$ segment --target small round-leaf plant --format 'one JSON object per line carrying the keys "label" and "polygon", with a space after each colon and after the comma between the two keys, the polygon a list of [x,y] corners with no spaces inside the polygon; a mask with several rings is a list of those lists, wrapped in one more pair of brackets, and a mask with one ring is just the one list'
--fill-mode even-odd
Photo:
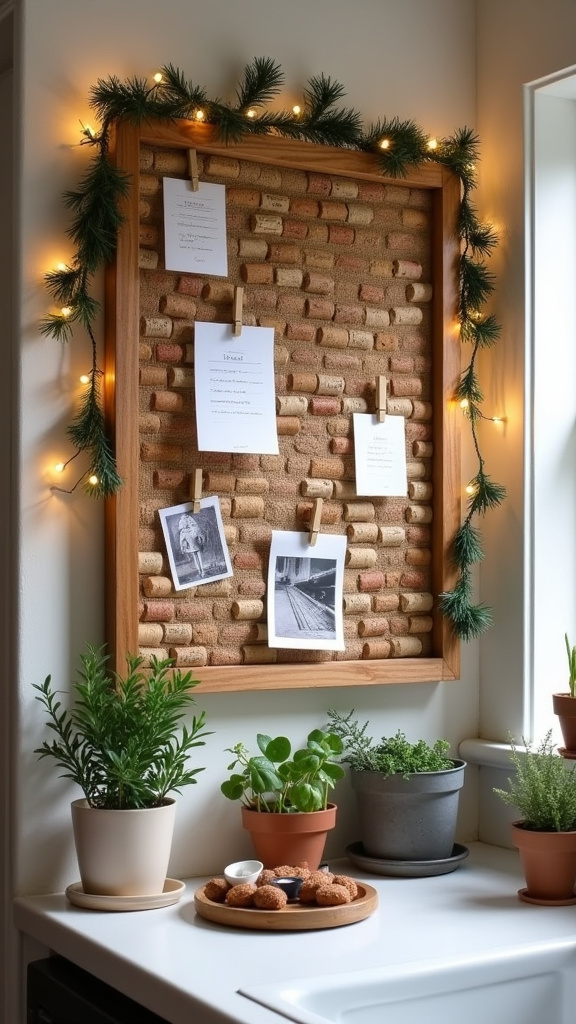
{"label": "small round-leaf plant", "polygon": [[91,147],[95,155],[77,187],[64,193],[63,202],[72,215],[68,235],[75,247],[68,264],[45,275],[47,290],[61,310],[45,316],[40,331],[63,342],[70,340],[76,326],[87,331],[92,351],[92,366],[86,393],[68,432],[75,452],[66,465],[85,452],[90,468],[77,480],[92,497],[107,497],[117,492],[122,485],[100,403],[101,370],[97,360],[95,325],[101,306],[92,293],[94,275],[114,258],[118,228],[122,222],[121,204],[132,186],[128,176],[115,168],[108,157],[114,124],[122,118],[135,125],[150,119],[171,122],[178,119],[198,120],[212,126],[219,140],[232,145],[248,135],[280,135],[288,138],[375,154],[381,174],[396,178],[405,177],[410,167],[435,162],[445,166],[459,178],[461,194],[457,230],[460,241],[458,318],[462,342],[471,346],[471,358],[461,377],[454,397],[466,409],[478,468],[469,485],[468,511],[454,538],[451,553],[458,575],[454,588],[439,595],[439,608],[459,638],[468,641],[482,634],[492,623],[492,612],[485,604],[474,604],[471,567],[483,558],[481,535],[472,521],[502,503],[506,488],[489,478],[479,444],[478,425],[486,417],[482,411],[483,396],[476,369],[478,353],[497,344],[501,328],[494,314],[483,311],[495,288],[494,277],[484,263],[499,242],[492,226],[480,222],[472,197],[476,184],[476,165],[479,159],[479,138],[468,126],[447,137],[431,141],[415,121],[385,116],[364,128],[359,111],[338,105],[345,93],[343,85],[322,74],[311,77],[303,91],[303,105],[290,111],[272,111],[265,108],[279,93],[285,80],[282,70],[273,59],[259,57],[248,64],[231,103],[214,100],[171,64],[162,67],[152,83],[136,76],[122,82],[114,75],[100,80],[91,88],[90,104],[99,121],[98,131],[82,125],[82,144]]}
{"label": "small round-leaf plant", "polygon": [[519,750],[511,740],[510,760],[515,772],[508,780],[508,789],[494,788],[494,793],[507,803],[520,811],[522,827],[526,830],[564,832],[576,830],[576,764],[568,765],[558,753],[552,740],[552,730],[549,730],[535,749],[530,742],[523,740],[525,751]]}
{"label": "small round-leaf plant", "polygon": [[70,709],[63,706],[49,676],[42,685],[34,685],[48,718],[47,726],[55,736],[51,741],[46,740],[34,751],[40,758],[51,757],[61,770],[61,777],[70,779],[79,785],[90,807],[113,809],[135,809],[159,806],[166,802],[168,795],[196,782],[196,775],[204,769],[190,767],[189,761],[192,750],[203,745],[206,736],[204,712],[193,716],[189,727],[182,722],[191,705],[196,704],[190,689],[199,684],[190,675],[171,668],[172,661],[153,659],[151,669],[145,673],[141,671],[142,659],[128,655],[126,676],[107,672],[105,652],[87,645],[87,653],[81,655],[81,668],[73,684],[74,703]]}
{"label": "small round-leaf plant", "polygon": [[444,771],[454,768],[454,761],[448,756],[449,744],[446,740],[439,739],[431,746],[421,739],[413,743],[409,742],[404,733],[398,730],[395,735],[383,738],[376,742],[366,734],[368,721],[362,727],[354,717],[354,709],[346,715],[331,708],[327,713],[330,721],[330,728],[342,741],[344,745],[343,761],[349,764],[355,771],[369,771],[378,772],[385,776],[399,774],[406,778],[416,773]]}
{"label": "small round-leaf plant", "polygon": [[[327,808],[329,792],[345,774],[344,769],[334,759],[342,753],[343,745],[338,736],[315,729],[308,735],[306,747],[292,751],[292,745],[288,737],[280,736],[273,738],[264,734],[257,734],[256,741],[261,754],[252,756],[242,742],[226,750],[234,755],[234,760],[227,766],[232,775],[221,784],[222,794],[232,800],[241,800],[245,807],[262,812],[290,813],[319,811]],[[237,766],[241,768],[241,772],[236,771]]]}

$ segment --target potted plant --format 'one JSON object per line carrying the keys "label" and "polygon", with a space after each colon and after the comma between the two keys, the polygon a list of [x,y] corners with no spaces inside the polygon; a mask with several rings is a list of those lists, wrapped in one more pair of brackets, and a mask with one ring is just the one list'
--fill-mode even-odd
{"label": "potted plant", "polygon": [[327,833],[336,823],[336,805],[328,802],[328,793],[345,773],[341,765],[333,759],[342,753],[343,745],[338,736],[316,729],[308,735],[305,748],[292,751],[292,745],[288,737],[257,734],[256,739],[260,754],[252,755],[242,742],[227,750],[235,756],[227,770],[233,773],[221,784],[221,792],[230,800],[241,800],[242,825],[250,834],[257,858],[268,868],[284,864],[295,865],[306,860],[310,869],[315,870],[321,862]]}
{"label": "potted plant", "polygon": [[64,708],[49,675],[43,685],[34,685],[47,716],[49,728],[55,736],[34,751],[40,758],[52,758],[61,770],[61,777],[72,779],[81,787],[85,798],[72,801],[73,829],[83,891],[94,895],[115,896],[144,896],[162,893],[169,860],[175,816],[175,801],[169,794],[196,782],[196,775],[204,769],[189,767],[191,749],[203,745],[206,734],[204,711],[193,718],[189,728],[182,721],[189,707],[195,702],[190,690],[197,684],[188,673],[170,669],[171,660],[153,660],[150,672],[141,672],[142,658],[127,656],[127,676],[107,673],[105,651],[88,646],[81,658],[81,668],[73,685],[73,707]]}
{"label": "potted plant", "polygon": [[465,761],[448,757],[449,743],[439,739],[431,746],[421,739],[412,744],[400,730],[394,736],[382,738],[376,742],[366,734],[368,723],[361,726],[353,717],[354,711],[344,714],[331,709],[328,714],[332,731],[345,743],[343,760],[350,765],[352,786],[357,796],[363,853],[372,858],[389,861],[435,861],[449,859],[453,853],[460,791],[464,780]]}
{"label": "potted plant", "polygon": [[576,877],[576,766],[567,764],[554,748],[551,729],[536,748],[524,740],[525,752],[518,750],[512,741],[510,759],[515,771],[514,777],[508,779],[508,790],[494,788],[494,792],[505,802],[520,810],[521,819],[512,822],[512,840],[519,851],[527,888],[519,892],[520,897],[531,902],[546,904],[576,902],[574,890]]}
{"label": "potted plant", "polygon": [[554,713],[558,716],[564,742],[564,748],[560,751],[563,755],[572,759],[576,758],[576,647],[571,645],[565,632],[565,643],[567,652],[569,671],[568,683],[570,692],[559,692],[552,695]]}

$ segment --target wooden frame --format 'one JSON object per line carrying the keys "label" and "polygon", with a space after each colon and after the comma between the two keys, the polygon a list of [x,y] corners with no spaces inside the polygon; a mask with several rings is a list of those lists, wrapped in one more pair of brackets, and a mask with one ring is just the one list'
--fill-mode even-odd
{"label": "wooden frame", "polygon": [[[106,566],[107,640],[115,665],[124,666],[126,653],[138,650],[138,481],[139,447],[138,429],[139,241],[138,189],[133,186],[123,209],[125,219],[119,233],[115,265],[108,270],[106,286],[106,345],[105,390],[107,416],[114,439],[119,472],[124,482],[122,489],[106,503]],[[432,281],[435,298],[432,315],[432,347],[434,424],[432,558],[432,582],[434,595],[454,587],[457,577],[449,555],[452,539],[460,524],[460,412],[453,398],[460,375],[460,345],[457,325],[459,241],[456,228],[460,201],[459,179],[441,165],[431,164],[412,169],[403,184],[432,191]],[[458,679],[460,668],[460,646],[447,621],[435,611],[432,637],[433,657],[306,664],[245,665],[232,667],[209,666],[198,671],[204,692],[421,682]],[[122,122],[116,130],[113,151],[116,166],[129,173],[134,184],[138,181],[140,144],[190,149],[209,154],[224,154],[250,161],[391,183],[380,174],[376,158],[369,154],[270,137],[252,137],[230,147],[218,142],[211,127],[190,122],[147,123],[135,127]]]}

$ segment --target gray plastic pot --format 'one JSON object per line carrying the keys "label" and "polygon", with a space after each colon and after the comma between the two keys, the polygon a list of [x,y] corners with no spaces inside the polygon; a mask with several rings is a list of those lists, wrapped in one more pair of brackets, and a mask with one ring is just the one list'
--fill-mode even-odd
{"label": "gray plastic pot", "polygon": [[454,759],[454,768],[436,772],[414,773],[406,778],[398,774],[385,776],[378,772],[351,770],[351,782],[357,796],[360,822],[361,838],[365,854],[374,858],[396,860],[436,860],[451,857],[454,846],[460,791],[463,785],[465,761]]}

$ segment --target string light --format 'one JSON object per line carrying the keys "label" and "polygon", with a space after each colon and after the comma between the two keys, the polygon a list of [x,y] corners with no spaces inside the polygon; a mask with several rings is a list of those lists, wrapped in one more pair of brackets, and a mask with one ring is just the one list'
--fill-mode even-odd
{"label": "string light", "polygon": [[460,403],[460,407],[464,410],[468,409],[469,407],[469,401],[467,398],[463,398]]}
{"label": "string light", "polygon": [[68,317],[70,316],[72,312],[72,308],[68,306],[66,306],[61,308],[61,315],[67,318]]}
{"label": "string light", "polygon": [[472,496],[476,493],[477,489],[477,485],[471,483],[466,486],[465,490],[468,495]]}
{"label": "string light", "polygon": [[65,463],[61,462],[57,462],[54,467],[54,471],[59,474],[63,472],[65,468]]}
{"label": "string light", "polygon": [[97,476],[93,474],[88,477],[88,483],[92,485],[92,486],[96,486],[97,485],[99,481]]}
{"label": "string light", "polygon": [[382,139],[379,144],[381,149],[385,150],[389,148],[390,144],[390,140],[388,139]]}
{"label": "string light", "polygon": [[204,112],[202,109],[198,109],[195,113],[195,119],[199,121],[203,120],[205,116]]}
{"label": "string light", "polygon": [[251,119],[252,119],[256,117],[256,110],[252,108],[251,107],[248,111],[247,109],[246,116]]}
{"label": "string light", "polygon": [[79,379],[80,383],[84,385],[86,385],[90,383],[90,375],[86,374],[82,374]]}
{"label": "string light", "polygon": [[432,151],[436,150],[438,146],[438,142],[436,138],[430,138],[428,141],[427,145],[428,149],[432,150]]}
{"label": "string light", "polygon": [[295,116],[297,116],[301,113],[301,109],[300,105],[297,104],[293,106],[292,111]]}
{"label": "string light", "polygon": [[161,72],[156,72],[153,77],[153,79],[156,84],[160,84],[162,82],[163,78],[163,77]]}

